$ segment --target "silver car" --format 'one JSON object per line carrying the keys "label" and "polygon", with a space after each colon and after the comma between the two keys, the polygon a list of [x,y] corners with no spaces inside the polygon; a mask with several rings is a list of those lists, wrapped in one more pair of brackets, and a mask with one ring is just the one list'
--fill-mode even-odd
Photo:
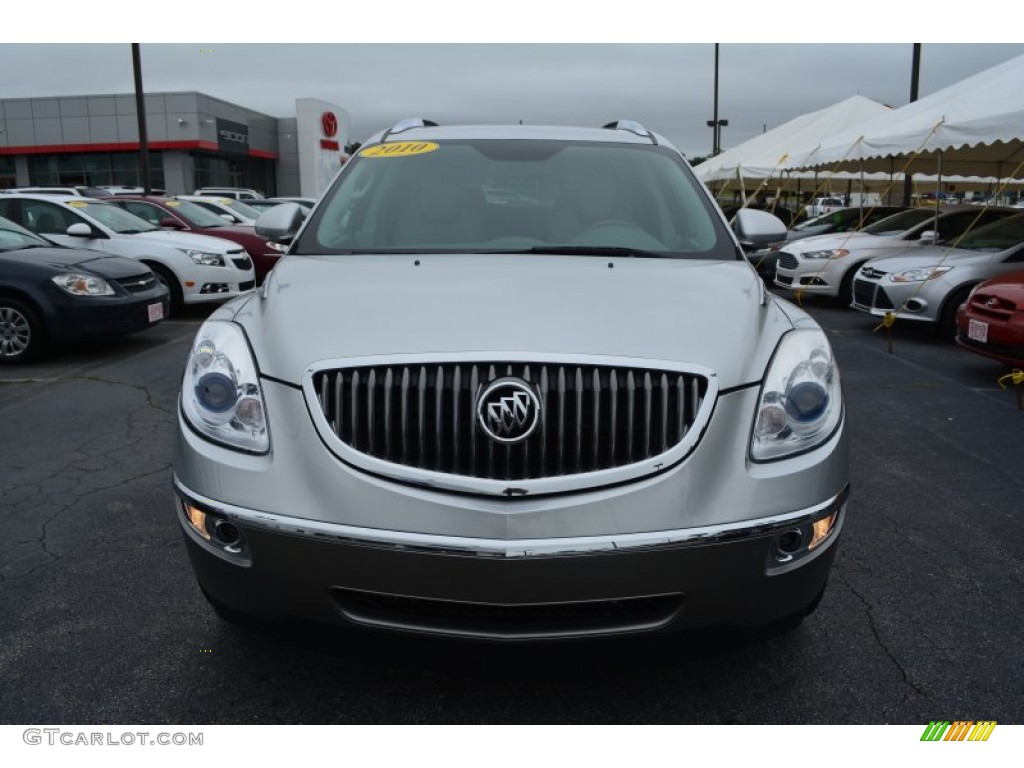
{"label": "silver car", "polygon": [[736,241],[770,242],[781,237],[781,224],[767,213],[744,211],[732,231],[677,149],[636,123],[621,121],[601,129],[512,126],[441,127],[411,119],[371,138],[347,164],[307,220],[294,203],[262,213],[257,230],[291,247],[259,292],[219,308],[198,331],[187,361],[180,402],[174,482],[190,559],[203,592],[222,616],[291,617],[390,630],[491,639],[563,638],[717,626],[793,625],[815,607],[823,592],[845,517],[849,481],[848,452],[839,372],[825,334],[803,311],[768,294]]}
{"label": "silver car", "polygon": [[1009,208],[978,209],[975,205],[942,206],[937,217],[934,208],[916,208],[892,215],[857,232],[815,236],[784,245],[779,251],[776,269],[775,286],[809,294],[837,297],[846,305],[853,299],[853,281],[858,269],[871,259],[903,251],[908,248],[952,242],[970,228],[990,223],[1013,213]]}
{"label": "silver car", "polygon": [[1020,269],[1024,261],[1024,210],[1013,215],[969,232],[951,247],[936,246],[872,260],[858,271],[854,284],[853,308],[881,317],[892,312],[897,318],[937,324],[942,334],[951,337],[956,334],[956,310],[967,298],[974,286],[985,280]]}

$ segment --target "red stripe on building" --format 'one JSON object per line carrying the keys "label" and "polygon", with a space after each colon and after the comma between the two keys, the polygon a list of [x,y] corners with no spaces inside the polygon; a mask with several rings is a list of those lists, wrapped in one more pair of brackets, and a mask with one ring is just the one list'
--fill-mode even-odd
{"label": "red stripe on building", "polygon": [[[73,144],[0,147],[0,156],[19,155],[103,152],[140,151],[139,142],[123,142],[121,143],[107,143]],[[216,142],[190,140],[188,141],[158,141],[149,143],[150,150],[178,150],[199,149],[217,152],[219,148]],[[277,159],[279,155],[271,152],[249,149],[249,156],[267,159]]]}

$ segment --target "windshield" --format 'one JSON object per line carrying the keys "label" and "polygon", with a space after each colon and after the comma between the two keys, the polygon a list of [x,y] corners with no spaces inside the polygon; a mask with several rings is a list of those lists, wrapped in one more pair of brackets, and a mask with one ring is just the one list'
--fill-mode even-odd
{"label": "windshield", "polygon": [[935,217],[934,209],[919,208],[904,211],[885,218],[861,230],[874,235],[898,234]]}
{"label": "windshield", "polygon": [[220,201],[234,212],[240,216],[249,219],[257,219],[261,213],[245,203],[232,199],[226,198]]}
{"label": "windshield", "polygon": [[171,200],[164,204],[187,222],[190,226],[204,228],[225,226],[230,223],[219,215],[201,206],[189,201]]}
{"label": "windshield", "polygon": [[709,198],[670,147],[536,140],[468,140],[444,142],[396,142],[367,148],[350,161],[301,236],[298,252],[315,254],[444,252],[451,253],[593,253],[724,259],[737,259],[735,246],[713,210]]}
{"label": "windshield", "polygon": [[102,224],[118,234],[128,234],[140,232],[157,230],[158,228],[146,221],[114,205],[101,202],[83,201],[72,201],[67,204]]}
{"label": "windshield", "polygon": [[21,249],[32,247],[55,247],[50,243],[13,223],[5,219],[0,219],[0,251],[5,251]]}
{"label": "windshield", "polygon": [[954,246],[959,249],[982,251],[1000,251],[1008,249],[1024,242],[1024,213],[1010,216],[999,221],[978,228],[964,235]]}
{"label": "windshield", "polygon": [[858,223],[861,213],[860,209],[852,208],[826,214],[816,217],[792,227],[793,231],[801,231],[821,229],[846,225],[851,222]]}

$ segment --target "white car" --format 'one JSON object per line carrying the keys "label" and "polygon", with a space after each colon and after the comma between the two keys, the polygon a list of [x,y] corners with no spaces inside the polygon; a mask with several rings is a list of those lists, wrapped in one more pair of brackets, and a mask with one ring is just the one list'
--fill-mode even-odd
{"label": "white car", "polygon": [[889,255],[914,246],[946,243],[962,235],[969,229],[993,222],[1012,213],[1012,208],[992,208],[983,210],[970,206],[948,206],[940,209],[936,233],[936,211],[929,208],[916,208],[897,213],[859,231],[810,237],[785,244],[779,252],[774,283],[777,287],[797,290],[809,294],[837,297],[846,305],[853,299],[853,279],[859,268],[871,259]]}
{"label": "white car", "polygon": [[240,200],[264,199],[264,195],[255,190],[247,188],[225,187],[206,187],[195,190],[193,194],[199,196],[217,196]]}
{"label": "white car", "polygon": [[804,207],[804,212],[808,218],[812,218],[843,209],[848,207],[841,198],[835,197],[821,197],[813,199],[813,202]]}
{"label": "white car", "polygon": [[183,303],[219,302],[238,296],[255,287],[255,275],[252,260],[248,253],[236,243],[215,237],[163,230],[112,204],[86,197],[20,194],[0,197],[0,215],[58,244],[74,248],[84,248],[140,260],[149,266],[170,291],[172,308]]}
{"label": "white car", "polygon": [[254,225],[261,212],[241,201],[225,197],[192,195],[178,195],[175,199],[189,201],[201,206],[219,215],[226,220],[233,224]]}

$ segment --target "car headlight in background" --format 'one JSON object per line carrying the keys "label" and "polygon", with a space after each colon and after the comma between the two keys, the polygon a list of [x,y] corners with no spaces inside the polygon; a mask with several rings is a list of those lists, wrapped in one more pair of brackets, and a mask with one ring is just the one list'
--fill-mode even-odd
{"label": "car headlight in background", "polygon": [[839,423],[842,405],[839,373],[827,338],[821,330],[795,330],[784,336],[774,354],[763,383],[751,441],[751,458],[755,461],[775,460],[814,448],[829,438]]}
{"label": "car headlight in background", "polygon": [[278,243],[271,241],[267,241],[266,245],[272,250],[281,253],[287,252],[289,246]]}
{"label": "car headlight in background", "polygon": [[950,271],[954,267],[928,266],[891,274],[888,276],[890,281],[899,283],[914,282],[919,282],[931,279],[936,278]]}
{"label": "car headlight in background", "polygon": [[183,251],[196,265],[225,267],[225,263],[223,255],[188,249]]}
{"label": "car headlight in background", "polygon": [[196,337],[187,362],[182,387],[182,408],[188,423],[201,435],[227,446],[257,453],[269,451],[269,436],[266,423],[264,403],[255,364],[243,333],[239,327],[229,322],[210,320],[203,324]]}
{"label": "car headlight in background", "polygon": [[74,273],[68,273],[53,277],[52,281],[59,287],[68,293],[79,296],[109,296],[116,294],[108,283],[99,277]]}
{"label": "car headlight in background", "polygon": [[844,257],[849,254],[849,251],[845,249],[830,249],[828,250],[813,251],[802,253],[801,257],[805,259],[818,260],[835,259]]}

